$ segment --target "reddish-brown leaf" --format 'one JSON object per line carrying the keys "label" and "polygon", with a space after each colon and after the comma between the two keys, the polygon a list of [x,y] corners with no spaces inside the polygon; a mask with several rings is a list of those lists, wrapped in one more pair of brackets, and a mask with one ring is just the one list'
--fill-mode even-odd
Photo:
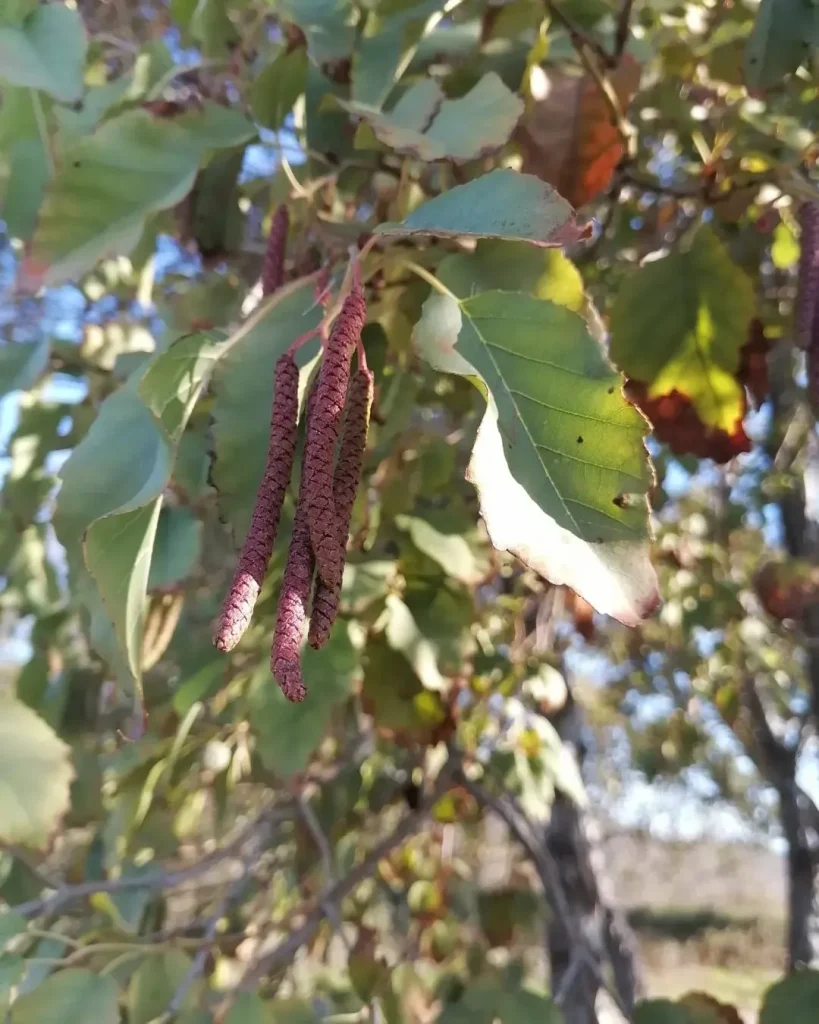
{"label": "reddish-brown leaf", "polygon": [[[622,138],[613,120],[611,106],[592,76],[555,70],[536,77],[533,88],[541,93],[530,105],[515,136],[522,150],[524,172],[535,174],[552,185],[575,207],[590,201],[608,187],[614,171],[624,154]],[[607,76],[624,112],[639,87],[641,68],[629,54]]]}
{"label": "reddish-brown leaf", "polygon": [[710,458],[719,463],[725,463],[741,453],[750,451],[751,445],[740,416],[732,433],[719,429],[708,428],[701,422],[689,398],[676,390],[666,395],[650,398],[645,384],[634,380],[628,380],[625,387],[626,396],[646,417],[652,425],[655,437],[666,444],[677,454],[691,454],[701,458]]}

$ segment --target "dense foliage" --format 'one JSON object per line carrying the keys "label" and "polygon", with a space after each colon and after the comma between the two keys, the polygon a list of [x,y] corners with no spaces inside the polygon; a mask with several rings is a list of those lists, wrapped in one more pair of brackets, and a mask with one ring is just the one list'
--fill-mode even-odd
{"label": "dense foliage", "polygon": [[[12,1024],[311,1021],[598,1021],[597,991],[637,1024],[720,1024],[737,1016],[707,996],[642,1001],[636,968],[588,847],[582,766],[593,778],[593,813],[605,813],[634,778],[674,780],[788,843],[790,894],[789,975],[765,996],[762,1024],[817,1021],[819,949],[819,810],[811,797],[819,718],[819,525],[815,410],[819,405],[819,194],[817,175],[819,5],[813,0],[510,0],[174,0],[144,4],[7,0],[0,11],[0,191],[3,222],[0,390],[7,445],[0,497],[1,639],[26,656],[3,686],[0,764],[0,1002]],[[494,883],[487,817],[507,823],[515,861]],[[298,648],[312,598],[311,643]]]}

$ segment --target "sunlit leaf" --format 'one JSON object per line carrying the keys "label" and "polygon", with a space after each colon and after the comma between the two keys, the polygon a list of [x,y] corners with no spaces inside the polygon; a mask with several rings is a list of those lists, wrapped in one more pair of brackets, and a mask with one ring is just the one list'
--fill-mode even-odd
{"label": "sunlit leaf", "polygon": [[614,361],[627,376],[647,385],[649,399],[676,391],[690,399],[702,423],[732,433],[744,412],[744,392],[737,378],[741,353],[755,305],[753,290],[745,274],[734,264],[713,230],[705,226],[698,231],[688,247],[643,265],[620,286],[611,315],[611,354]]}

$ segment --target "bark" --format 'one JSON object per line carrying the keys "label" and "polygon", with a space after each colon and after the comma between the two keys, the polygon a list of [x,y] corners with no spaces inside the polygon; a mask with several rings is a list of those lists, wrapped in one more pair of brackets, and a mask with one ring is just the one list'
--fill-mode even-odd
{"label": "bark", "polygon": [[[804,965],[819,966],[819,810],[796,783],[799,742],[789,749],[776,736],[769,716],[754,682],[749,680],[745,684],[744,696],[754,734],[754,748],[751,752],[762,774],[776,790],[779,797],[781,825],[788,847],[787,861],[789,900],[787,967],[791,970]],[[779,500],[785,547],[791,557],[819,563],[819,538],[816,527],[807,516],[804,477],[794,476],[792,487]],[[770,358],[771,388],[774,416],[770,453],[773,459],[798,406],[799,396],[794,383],[793,354],[788,346],[780,345]],[[802,731],[819,727],[819,605],[813,604],[807,607],[801,623],[807,654],[807,674],[812,713],[802,725]]]}
{"label": "bark", "polygon": [[[593,820],[567,796],[558,791],[545,832],[546,848],[557,866],[571,918],[568,928],[555,914],[549,923],[547,933],[553,994],[560,1003],[566,1024],[598,1024],[596,1007],[600,986],[599,975],[609,976],[622,1008],[630,1015],[642,990],[635,942],[629,926],[612,901],[609,881],[606,876],[604,859]],[[563,743],[573,749],[581,766],[585,756],[584,727],[581,710],[569,692],[565,707],[552,721]],[[578,960],[574,936],[581,936],[597,968]]]}

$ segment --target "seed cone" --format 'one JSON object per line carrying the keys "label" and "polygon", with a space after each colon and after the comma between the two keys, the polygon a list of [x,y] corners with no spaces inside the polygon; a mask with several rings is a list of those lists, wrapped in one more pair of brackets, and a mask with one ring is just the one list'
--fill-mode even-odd
{"label": "seed cone", "polygon": [[359,368],[352,377],[347,400],[347,408],[340,449],[334,475],[333,498],[342,562],[341,572],[331,587],[320,577],[316,580],[309,634],[309,643],[313,648],[319,649],[327,640],[338,611],[343,573],[343,563],[352,512],[360,481],[368,431],[373,394],[373,374],[369,369]]}
{"label": "seed cone", "polygon": [[239,558],[234,577],[223,606],[218,626],[213,638],[214,647],[223,652],[232,651],[246,630],[262,585],[277,534],[283,501],[289,482],[295,450],[298,409],[298,368],[292,356],[284,355],[277,361],[269,447],[264,475],[258,490],[249,528]]}
{"label": "seed cone", "polygon": [[315,412],[309,422],[304,465],[302,475],[308,524],[319,575],[328,588],[339,587],[344,563],[344,551],[340,541],[333,495],[335,450],[339,435],[350,375],[350,360],[366,319],[366,303],[362,292],[356,288],[346,299],[335,323],[326,347],[316,387]]}
{"label": "seed cone", "polygon": [[289,228],[289,214],[286,205],[280,204],[272,218],[262,270],[262,291],[265,296],[272,294],[282,286],[285,278],[284,269],[286,246]]}
{"label": "seed cone", "polygon": [[799,343],[806,346],[816,343],[814,324],[819,303],[819,201],[804,202],[799,212],[801,230],[800,253],[798,276],[798,293],[795,306],[796,336]]}

